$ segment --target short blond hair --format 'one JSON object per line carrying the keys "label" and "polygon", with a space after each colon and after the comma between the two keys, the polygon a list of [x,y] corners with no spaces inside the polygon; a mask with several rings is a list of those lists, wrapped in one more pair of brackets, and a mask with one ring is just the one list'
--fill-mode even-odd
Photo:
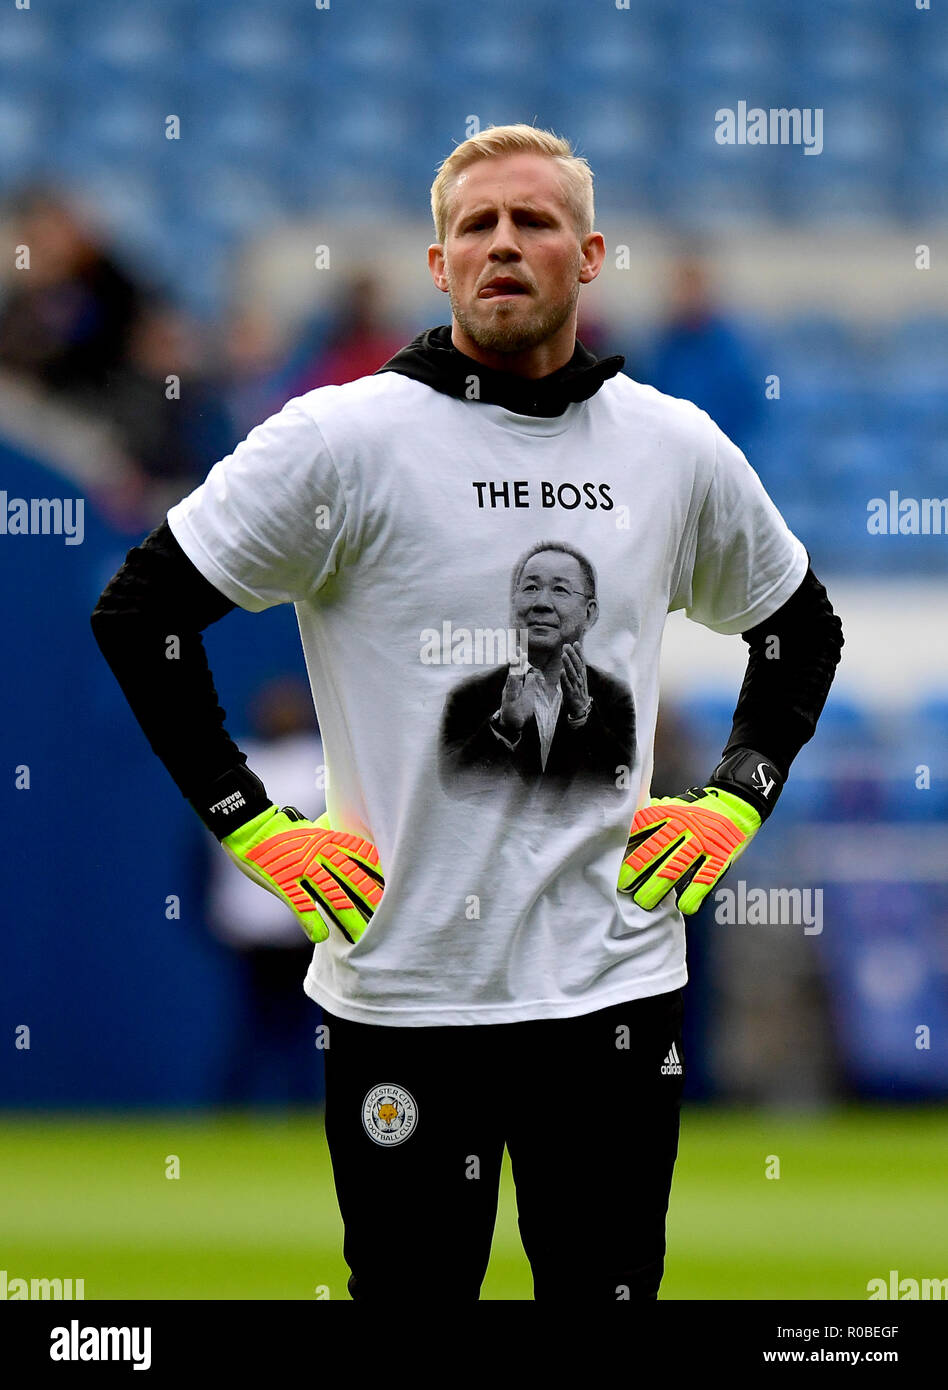
{"label": "short blond hair", "polygon": [[437,243],[444,243],[456,183],[461,172],[479,160],[520,152],[537,154],[553,159],[559,167],[563,194],[580,240],[593,231],[594,217],[593,171],[584,157],[575,155],[569,142],[551,132],[522,123],[499,126],[490,126],[458,145],[439,166],[431,190],[431,207]]}

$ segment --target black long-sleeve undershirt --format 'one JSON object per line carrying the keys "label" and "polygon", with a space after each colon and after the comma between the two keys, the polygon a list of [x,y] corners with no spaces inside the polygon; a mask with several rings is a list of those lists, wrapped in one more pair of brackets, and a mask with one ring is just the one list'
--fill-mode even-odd
{"label": "black long-sleeve undershirt", "polygon": [[[90,620],[94,636],[151,746],[186,799],[200,793],[224,773],[246,762],[246,756],[225,731],[226,711],[220,706],[200,632],[237,607],[204,578],[182,550],[165,520],[138,546],[132,549],[100,597]],[[169,656],[170,637],[178,638],[178,656]]]}
{"label": "black long-sleeve undershirt", "polygon": [[[123,565],[104,590],[90,619],[94,636],[152,748],[186,798],[200,801],[221,777],[246,765],[246,756],[228,735],[200,632],[236,607],[193,566],[164,520],[140,545],[129,551]],[[841,625],[820,582],[809,568],[798,590],[771,618],[742,634],[749,647],[749,659],[725,753],[742,746],[767,756],[785,777],[801,746],[811,738],[828,694],[843,643]],[[169,659],[169,638],[178,638],[178,655]]]}
{"label": "black long-sleeve undershirt", "polygon": [[748,662],[724,753],[743,747],[765,754],[785,778],[800,749],[813,735],[828,694],[843,647],[842,626],[820,581],[810,567],[797,590],[773,616],[741,634],[749,649]]}

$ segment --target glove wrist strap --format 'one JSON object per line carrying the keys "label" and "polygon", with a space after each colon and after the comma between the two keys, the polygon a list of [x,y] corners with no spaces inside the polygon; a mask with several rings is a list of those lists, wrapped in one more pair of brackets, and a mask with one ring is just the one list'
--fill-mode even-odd
{"label": "glove wrist strap", "polygon": [[727,752],[710,777],[708,785],[728,791],[742,798],[759,813],[762,823],[769,816],[783,788],[785,779],[774,765],[766,756],[746,748],[739,748]]}
{"label": "glove wrist strap", "polygon": [[189,803],[209,830],[220,840],[251,820],[273,804],[261,780],[245,765],[239,765],[220,776],[200,793],[189,799]]}

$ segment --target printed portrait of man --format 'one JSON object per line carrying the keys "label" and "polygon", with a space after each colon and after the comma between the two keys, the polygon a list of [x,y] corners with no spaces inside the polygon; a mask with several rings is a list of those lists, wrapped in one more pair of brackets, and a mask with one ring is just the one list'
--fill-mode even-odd
{"label": "printed portrait of man", "polygon": [[526,658],[470,677],[452,690],[444,707],[440,740],[440,769],[443,787],[451,794],[453,783],[477,776],[484,780],[514,777],[532,789],[550,785],[561,791],[577,780],[615,789],[619,769],[632,767],[635,753],[635,715],[631,692],[624,683],[587,662],[583,642],[600,615],[596,573],[590,561],[573,546],[557,541],[540,541],[519,558],[512,572],[510,592],[510,627],[527,634]]}

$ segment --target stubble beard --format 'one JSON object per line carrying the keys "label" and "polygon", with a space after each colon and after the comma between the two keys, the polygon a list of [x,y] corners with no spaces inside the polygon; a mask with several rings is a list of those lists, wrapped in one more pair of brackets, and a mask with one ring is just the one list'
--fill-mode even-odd
{"label": "stubble beard", "polygon": [[[530,312],[524,313],[519,309],[507,309],[507,301],[483,317],[467,309],[457,294],[451,274],[447,271],[447,291],[454,319],[471,340],[484,350],[512,354],[532,349],[554,336],[569,319],[577,303],[580,287],[578,279],[572,283],[567,297],[562,300],[537,304]],[[492,304],[492,299],[477,302]]]}

